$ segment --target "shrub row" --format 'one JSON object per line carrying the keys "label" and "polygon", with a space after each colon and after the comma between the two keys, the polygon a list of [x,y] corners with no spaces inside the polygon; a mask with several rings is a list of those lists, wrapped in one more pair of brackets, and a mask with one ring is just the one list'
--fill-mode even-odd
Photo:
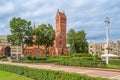
{"label": "shrub row", "polygon": [[101,59],[93,57],[78,57],[80,58],[76,57],[69,59],[69,57],[68,57],[64,60],[63,56],[62,58],[53,58],[49,59],[51,58],[44,60],[44,58],[42,59],[43,58],[36,60],[19,60],[19,61],[17,60],[13,60],[13,62],[17,62],[28,63],[55,63],[59,65],[71,66],[75,66],[88,67],[106,67],[106,63],[103,61],[101,61]]}
{"label": "shrub row", "polygon": [[12,62],[23,63],[55,63],[59,61],[60,60],[12,60]]}
{"label": "shrub row", "polygon": [[56,60],[56,59],[59,60],[69,60],[73,58],[70,56],[54,56],[49,59]]}
{"label": "shrub row", "polygon": [[55,59],[60,60],[68,60],[73,58],[69,56],[58,56],[48,57],[44,57],[38,58],[30,56],[27,56],[26,59],[29,60],[57,60]]}
{"label": "shrub row", "polygon": [[7,57],[5,56],[0,56],[0,60],[3,61],[8,61]]}
{"label": "shrub row", "polygon": [[[101,58],[95,57],[77,57],[63,56],[57,56],[49,57],[37,58],[29,56],[28,55],[26,60],[41,60],[45,61],[45,60],[49,61],[50,60],[60,60],[58,61],[65,60],[92,60],[96,61],[101,60]],[[81,54],[80,53],[80,55],[81,55]]]}
{"label": "shrub row", "polygon": [[103,61],[96,61],[98,62],[94,61],[60,61],[55,64],[59,65],[70,66],[74,66],[87,67],[92,67],[105,68],[106,67],[106,63]]}
{"label": "shrub row", "polygon": [[73,57],[72,60],[79,60],[92,61],[102,61],[101,58],[95,57]]}
{"label": "shrub row", "polygon": [[114,60],[109,60],[109,63],[113,65],[120,65],[120,59],[112,59]]}
{"label": "shrub row", "polygon": [[21,75],[26,76],[35,80],[109,80],[109,79],[97,77],[90,77],[86,75],[73,73],[69,73],[60,71],[54,71],[50,70],[38,69],[31,68],[19,66],[15,66],[11,65],[0,64],[0,70],[6,71],[14,73]]}
{"label": "shrub row", "polygon": [[80,56],[85,56],[83,57],[78,57],[64,56],[57,56],[49,57],[41,58],[37,58],[29,56],[28,55],[26,60],[21,60],[17,61],[15,60],[12,62],[16,62],[29,63],[55,63],[59,65],[71,66],[75,66],[90,67],[106,67],[106,63],[101,60],[101,58],[95,57],[89,57],[92,55],[88,54],[75,54],[73,55]]}
{"label": "shrub row", "polygon": [[82,53],[79,54],[78,53],[71,55],[74,57],[94,57],[90,54]]}
{"label": "shrub row", "polygon": [[5,56],[0,56],[0,59],[7,59],[7,57]]}
{"label": "shrub row", "polygon": [[47,60],[49,58],[46,57],[38,58],[30,56],[26,56],[26,60]]}

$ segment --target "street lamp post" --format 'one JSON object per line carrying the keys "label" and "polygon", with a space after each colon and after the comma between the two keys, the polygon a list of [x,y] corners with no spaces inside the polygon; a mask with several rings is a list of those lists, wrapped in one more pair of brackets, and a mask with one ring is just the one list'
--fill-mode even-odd
{"label": "street lamp post", "polygon": [[106,60],[106,64],[109,64],[108,59],[109,49],[108,51],[109,45],[109,30],[108,25],[110,22],[109,18],[107,17],[105,18],[106,28],[106,55],[107,53]]}

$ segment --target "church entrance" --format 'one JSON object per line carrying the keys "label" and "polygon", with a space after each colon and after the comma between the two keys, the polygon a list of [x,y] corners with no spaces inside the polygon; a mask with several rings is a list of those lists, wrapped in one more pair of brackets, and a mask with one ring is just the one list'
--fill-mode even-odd
{"label": "church entrance", "polygon": [[39,58],[39,53],[38,49],[35,53],[35,57],[38,58]]}
{"label": "church entrance", "polygon": [[5,49],[5,56],[10,57],[11,55],[11,50],[10,46],[6,46]]}

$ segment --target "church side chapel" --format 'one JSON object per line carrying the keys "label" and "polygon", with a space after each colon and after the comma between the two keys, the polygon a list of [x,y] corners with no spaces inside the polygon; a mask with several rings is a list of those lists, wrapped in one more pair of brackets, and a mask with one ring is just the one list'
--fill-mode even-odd
{"label": "church side chapel", "polygon": [[[64,55],[69,55],[68,49],[66,47],[66,25],[67,19],[64,12],[60,12],[59,9],[56,14],[56,34],[55,32],[56,36],[54,42],[54,46],[49,48],[49,51],[48,56]],[[26,55],[38,57],[45,57],[46,56],[45,53],[45,48],[43,46],[39,46],[39,47],[35,45],[31,46],[28,46],[24,47],[24,53],[25,57]],[[35,36],[32,37],[35,39]]]}

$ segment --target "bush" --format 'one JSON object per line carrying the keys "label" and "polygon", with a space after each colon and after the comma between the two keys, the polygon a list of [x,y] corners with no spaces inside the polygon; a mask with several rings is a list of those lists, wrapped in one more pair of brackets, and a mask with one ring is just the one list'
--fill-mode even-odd
{"label": "bush", "polygon": [[84,57],[81,59],[89,61],[90,60],[94,60],[94,57]]}
{"label": "bush", "polygon": [[83,53],[85,54],[82,53],[78,54],[78,53],[71,55],[74,57],[94,57],[90,54]]}
{"label": "bush", "polygon": [[74,54],[78,56],[78,55],[81,56],[85,56],[83,57],[77,57],[63,56],[58,56],[48,57],[50,58],[46,57],[40,58],[36,58],[32,57],[34,58],[28,56],[28,59],[26,60],[13,61],[13,62],[17,62],[30,63],[54,63],[60,65],[70,66],[74,66],[89,67],[106,67],[105,61],[104,63],[103,61],[102,63],[101,58],[95,57],[85,57],[88,56],[92,56],[88,54]]}
{"label": "bush", "polygon": [[47,57],[37,58],[34,57],[33,60],[47,60],[48,58]]}
{"label": "bush", "polygon": [[90,77],[86,75],[74,73],[70,73],[61,71],[56,71],[41,69],[37,69],[25,67],[20,66],[16,66],[10,65],[0,64],[0,70],[6,71],[14,73],[25,76],[31,78],[35,80],[109,80],[109,79],[97,77]]}
{"label": "bush", "polygon": [[12,60],[12,62],[23,63],[56,63],[57,61],[61,61],[59,60]]}
{"label": "bush", "polygon": [[109,60],[109,64],[116,65],[120,65],[120,59],[112,59],[114,60]]}
{"label": "bush", "polygon": [[7,57],[5,56],[0,56],[0,59],[7,59]]}
{"label": "bush", "polygon": [[32,60],[33,59],[32,56],[27,56],[26,59],[28,60]]}
{"label": "bush", "polygon": [[83,61],[80,61],[76,60],[78,61],[72,60],[74,61],[60,61],[55,64],[67,66],[74,66],[87,67],[92,67],[105,68],[106,67],[106,63],[103,61],[85,61],[81,60]]}
{"label": "bush", "polygon": [[73,57],[72,60],[76,60],[89,61],[102,61],[101,58],[95,57]]}
{"label": "bush", "polygon": [[0,56],[0,60],[4,61],[8,61],[7,56]]}
{"label": "bush", "polygon": [[54,56],[49,59],[51,60],[68,60],[73,59],[69,56]]}

